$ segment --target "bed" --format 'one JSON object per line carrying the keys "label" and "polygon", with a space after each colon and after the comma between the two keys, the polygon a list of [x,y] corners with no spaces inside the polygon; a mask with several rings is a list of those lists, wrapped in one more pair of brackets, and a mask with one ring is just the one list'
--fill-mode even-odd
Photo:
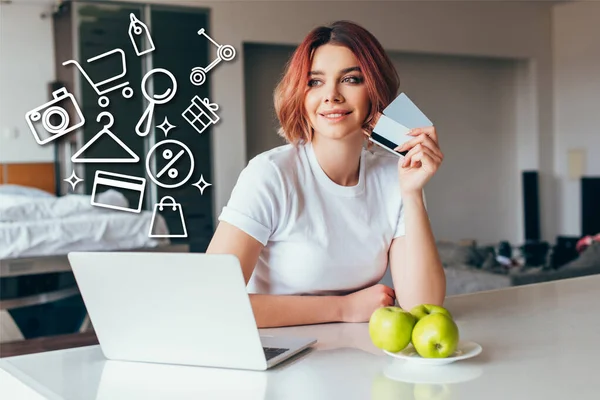
{"label": "bed", "polygon": [[[159,215],[155,216],[149,211],[130,213],[90,205],[91,196],[74,194],[58,197],[29,188],[16,185],[0,185],[0,277],[53,272],[70,269],[65,256],[71,251],[157,251],[173,251],[169,238],[154,238],[148,237],[150,225],[154,219],[154,233],[162,236],[169,235],[165,220]],[[125,205],[127,201],[123,195],[116,191],[110,190],[97,195],[101,202],[117,205]],[[185,250],[180,246],[174,246],[177,251]]]}
{"label": "bed", "polygon": [[[91,196],[78,194],[56,196],[48,191],[49,185],[47,178],[31,182],[32,171],[24,175],[29,179],[26,183],[35,185],[29,186],[18,183],[7,183],[5,167],[0,182],[0,281],[2,285],[2,297],[0,301],[0,342],[19,340],[25,338],[8,311],[59,301],[79,295],[79,291],[74,283],[67,255],[70,251],[130,251],[189,252],[189,245],[172,245],[168,238],[148,237],[150,226],[154,219],[153,233],[164,236],[168,234],[167,224],[160,215],[154,216],[151,211],[132,213],[91,205]],[[16,279],[38,280],[42,276],[62,275],[66,284],[47,290],[24,295],[17,293],[16,286],[22,287],[23,283],[15,284]],[[110,190],[97,195],[103,203],[125,206],[127,199],[118,191]],[[89,318],[81,324],[81,332],[89,327]]]}

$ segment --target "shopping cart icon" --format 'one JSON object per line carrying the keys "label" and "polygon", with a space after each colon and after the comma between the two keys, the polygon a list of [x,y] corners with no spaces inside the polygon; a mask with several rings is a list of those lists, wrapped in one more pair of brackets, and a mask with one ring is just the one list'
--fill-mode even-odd
{"label": "shopping cart icon", "polygon": [[101,107],[107,107],[109,103],[109,98],[104,94],[123,88],[122,93],[123,97],[130,98],[133,96],[133,89],[128,86],[129,82],[120,83],[115,86],[103,88],[108,84],[122,78],[126,74],[127,70],[125,60],[125,54],[123,50],[119,49],[114,49],[112,50],[87,60],[87,63],[92,63],[96,61],[115,54],[120,55],[122,63],[122,73],[115,76],[96,83],[90,78],[78,61],[74,60],[70,60],[63,62],[63,66],[71,64],[75,64],[82,74],[94,89],[99,96],[98,103]]}
{"label": "shopping cart icon", "polygon": [[227,61],[232,61],[236,54],[234,46],[228,45],[220,45],[214,41],[211,37],[206,34],[204,28],[203,28],[198,31],[198,35],[203,35],[214,44],[217,48],[217,58],[210,64],[206,67],[197,67],[193,68],[190,77],[191,83],[197,86],[201,85],[205,82],[206,78],[206,74],[213,68],[222,60]]}

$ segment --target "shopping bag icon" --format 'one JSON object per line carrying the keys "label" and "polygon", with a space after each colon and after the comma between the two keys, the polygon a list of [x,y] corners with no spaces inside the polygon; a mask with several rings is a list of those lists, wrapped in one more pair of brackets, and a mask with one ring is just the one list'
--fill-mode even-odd
{"label": "shopping bag icon", "polygon": [[[159,203],[155,204],[153,214],[152,221],[150,226],[149,237],[154,238],[187,238],[187,231],[181,204],[177,203],[173,197],[169,196],[164,196]],[[157,224],[156,221],[159,215],[163,216],[165,218],[176,216],[178,216],[178,220],[180,221],[180,225],[176,223],[169,227],[170,229],[169,233],[165,234],[159,234],[155,232],[154,228]]]}

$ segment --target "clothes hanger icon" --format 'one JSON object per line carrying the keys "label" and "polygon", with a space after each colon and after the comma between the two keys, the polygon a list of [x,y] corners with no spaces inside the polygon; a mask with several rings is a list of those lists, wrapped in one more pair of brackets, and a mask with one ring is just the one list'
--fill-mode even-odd
{"label": "clothes hanger icon", "polygon": [[[72,156],[71,161],[74,163],[134,163],[139,162],[139,158],[128,146],[109,130],[114,123],[114,117],[108,112],[104,111],[98,115],[96,121],[100,122],[103,117],[108,118],[108,123],[104,125],[101,131],[99,132],[76,153]],[[129,158],[90,158],[80,157],[97,141],[104,135],[108,135],[112,139],[132,157]]]}

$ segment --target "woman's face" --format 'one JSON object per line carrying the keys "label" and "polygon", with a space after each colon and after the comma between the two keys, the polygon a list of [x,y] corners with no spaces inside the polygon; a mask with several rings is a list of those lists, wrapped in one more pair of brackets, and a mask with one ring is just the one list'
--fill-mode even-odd
{"label": "woman's face", "polygon": [[321,46],[315,51],[308,79],[308,87],[305,99],[305,109],[311,125],[314,129],[316,135],[320,135],[332,139],[345,139],[355,135],[362,135],[362,126],[370,110],[370,101],[364,81],[364,76],[358,65],[358,60],[350,49],[342,46],[326,44]]}

